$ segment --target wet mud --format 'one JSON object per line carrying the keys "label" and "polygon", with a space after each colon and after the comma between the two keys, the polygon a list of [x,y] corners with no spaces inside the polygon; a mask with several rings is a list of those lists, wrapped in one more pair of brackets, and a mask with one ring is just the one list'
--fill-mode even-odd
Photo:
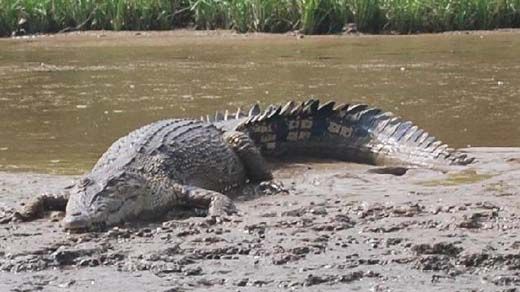
{"label": "wet mud", "polygon": [[[29,223],[5,223],[0,226],[0,291],[197,291],[270,291],[277,290],[334,291],[517,291],[520,284],[520,239],[517,232],[520,227],[520,148],[474,148],[466,150],[478,158],[477,164],[445,171],[392,168],[375,170],[373,166],[333,162],[310,162],[275,165],[275,177],[289,190],[288,194],[236,199],[240,215],[223,218],[190,217],[156,222],[126,224],[97,233],[69,234],[60,229],[59,214]],[[22,200],[40,192],[52,192],[69,184],[74,177],[23,173],[0,173],[0,219],[6,217]]]}

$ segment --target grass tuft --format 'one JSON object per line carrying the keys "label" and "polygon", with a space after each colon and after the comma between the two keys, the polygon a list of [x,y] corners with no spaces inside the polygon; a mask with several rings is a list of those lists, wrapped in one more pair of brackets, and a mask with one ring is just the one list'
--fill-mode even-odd
{"label": "grass tuft", "polygon": [[308,34],[340,33],[346,24],[354,21],[360,31],[372,33],[391,32],[404,33],[427,32],[437,32],[449,30],[462,30],[491,29],[507,27],[520,27],[520,0],[0,0],[0,36],[53,32],[72,30],[104,29],[109,30],[163,30],[184,27],[192,27],[200,29],[232,28],[240,32],[285,32],[295,30]]}

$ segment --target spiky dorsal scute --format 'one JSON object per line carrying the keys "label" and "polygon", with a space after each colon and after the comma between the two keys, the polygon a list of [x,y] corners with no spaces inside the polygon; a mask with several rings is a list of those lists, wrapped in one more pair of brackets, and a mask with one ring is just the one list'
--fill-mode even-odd
{"label": "spiky dorsal scute", "polygon": [[[236,126],[236,130],[247,132],[267,156],[272,151],[279,149],[282,144],[289,148],[288,143],[300,148],[307,144],[317,145],[317,141],[323,141],[324,151],[330,148],[335,152],[341,152],[326,143],[324,137],[331,138],[329,144],[335,142],[339,143],[338,147],[347,147],[346,151],[352,152],[345,157],[353,158],[357,155],[362,156],[372,163],[385,163],[392,160],[403,161],[410,164],[427,165],[434,163],[463,165],[471,163],[473,159],[465,154],[451,148],[415,125],[411,122],[402,119],[389,112],[363,104],[337,104],[333,101],[322,103],[315,99],[310,99],[303,102],[290,101],[283,105],[271,105],[262,111],[257,103],[249,111],[247,117]],[[238,112],[227,116],[232,117],[241,116]]]}

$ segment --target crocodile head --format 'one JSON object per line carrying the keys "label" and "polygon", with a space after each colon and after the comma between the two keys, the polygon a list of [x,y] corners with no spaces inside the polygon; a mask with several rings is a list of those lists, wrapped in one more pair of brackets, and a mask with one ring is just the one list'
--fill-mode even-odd
{"label": "crocodile head", "polygon": [[131,174],[122,172],[107,178],[101,175],[89,174],[74,185],[70,191],[70,196],[66,208],[66,214],[62,224],[65,229],[73,231],[78,231],[102,229],[103,227],[117,224],[139,214],[143,209],[143,203],[141,199],[143,191],[143,182],[138,176]]}

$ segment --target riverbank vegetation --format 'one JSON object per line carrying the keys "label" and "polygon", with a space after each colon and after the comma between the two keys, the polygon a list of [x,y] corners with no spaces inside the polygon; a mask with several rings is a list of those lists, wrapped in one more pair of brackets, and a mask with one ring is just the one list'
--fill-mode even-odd
{"label": "riverbank vegetation", "polygon": [[358,31],[370,33],[399,33],[438,32],[452,30],[469,30],[520,27],[520,0],[0,0],[0,36],[78,30],[165,30],[188,27],[199,29],[234,29],[240,32],[284,32],[297,30],[307,34],[337,33],[342,31],[348,23],[355,23]]}

